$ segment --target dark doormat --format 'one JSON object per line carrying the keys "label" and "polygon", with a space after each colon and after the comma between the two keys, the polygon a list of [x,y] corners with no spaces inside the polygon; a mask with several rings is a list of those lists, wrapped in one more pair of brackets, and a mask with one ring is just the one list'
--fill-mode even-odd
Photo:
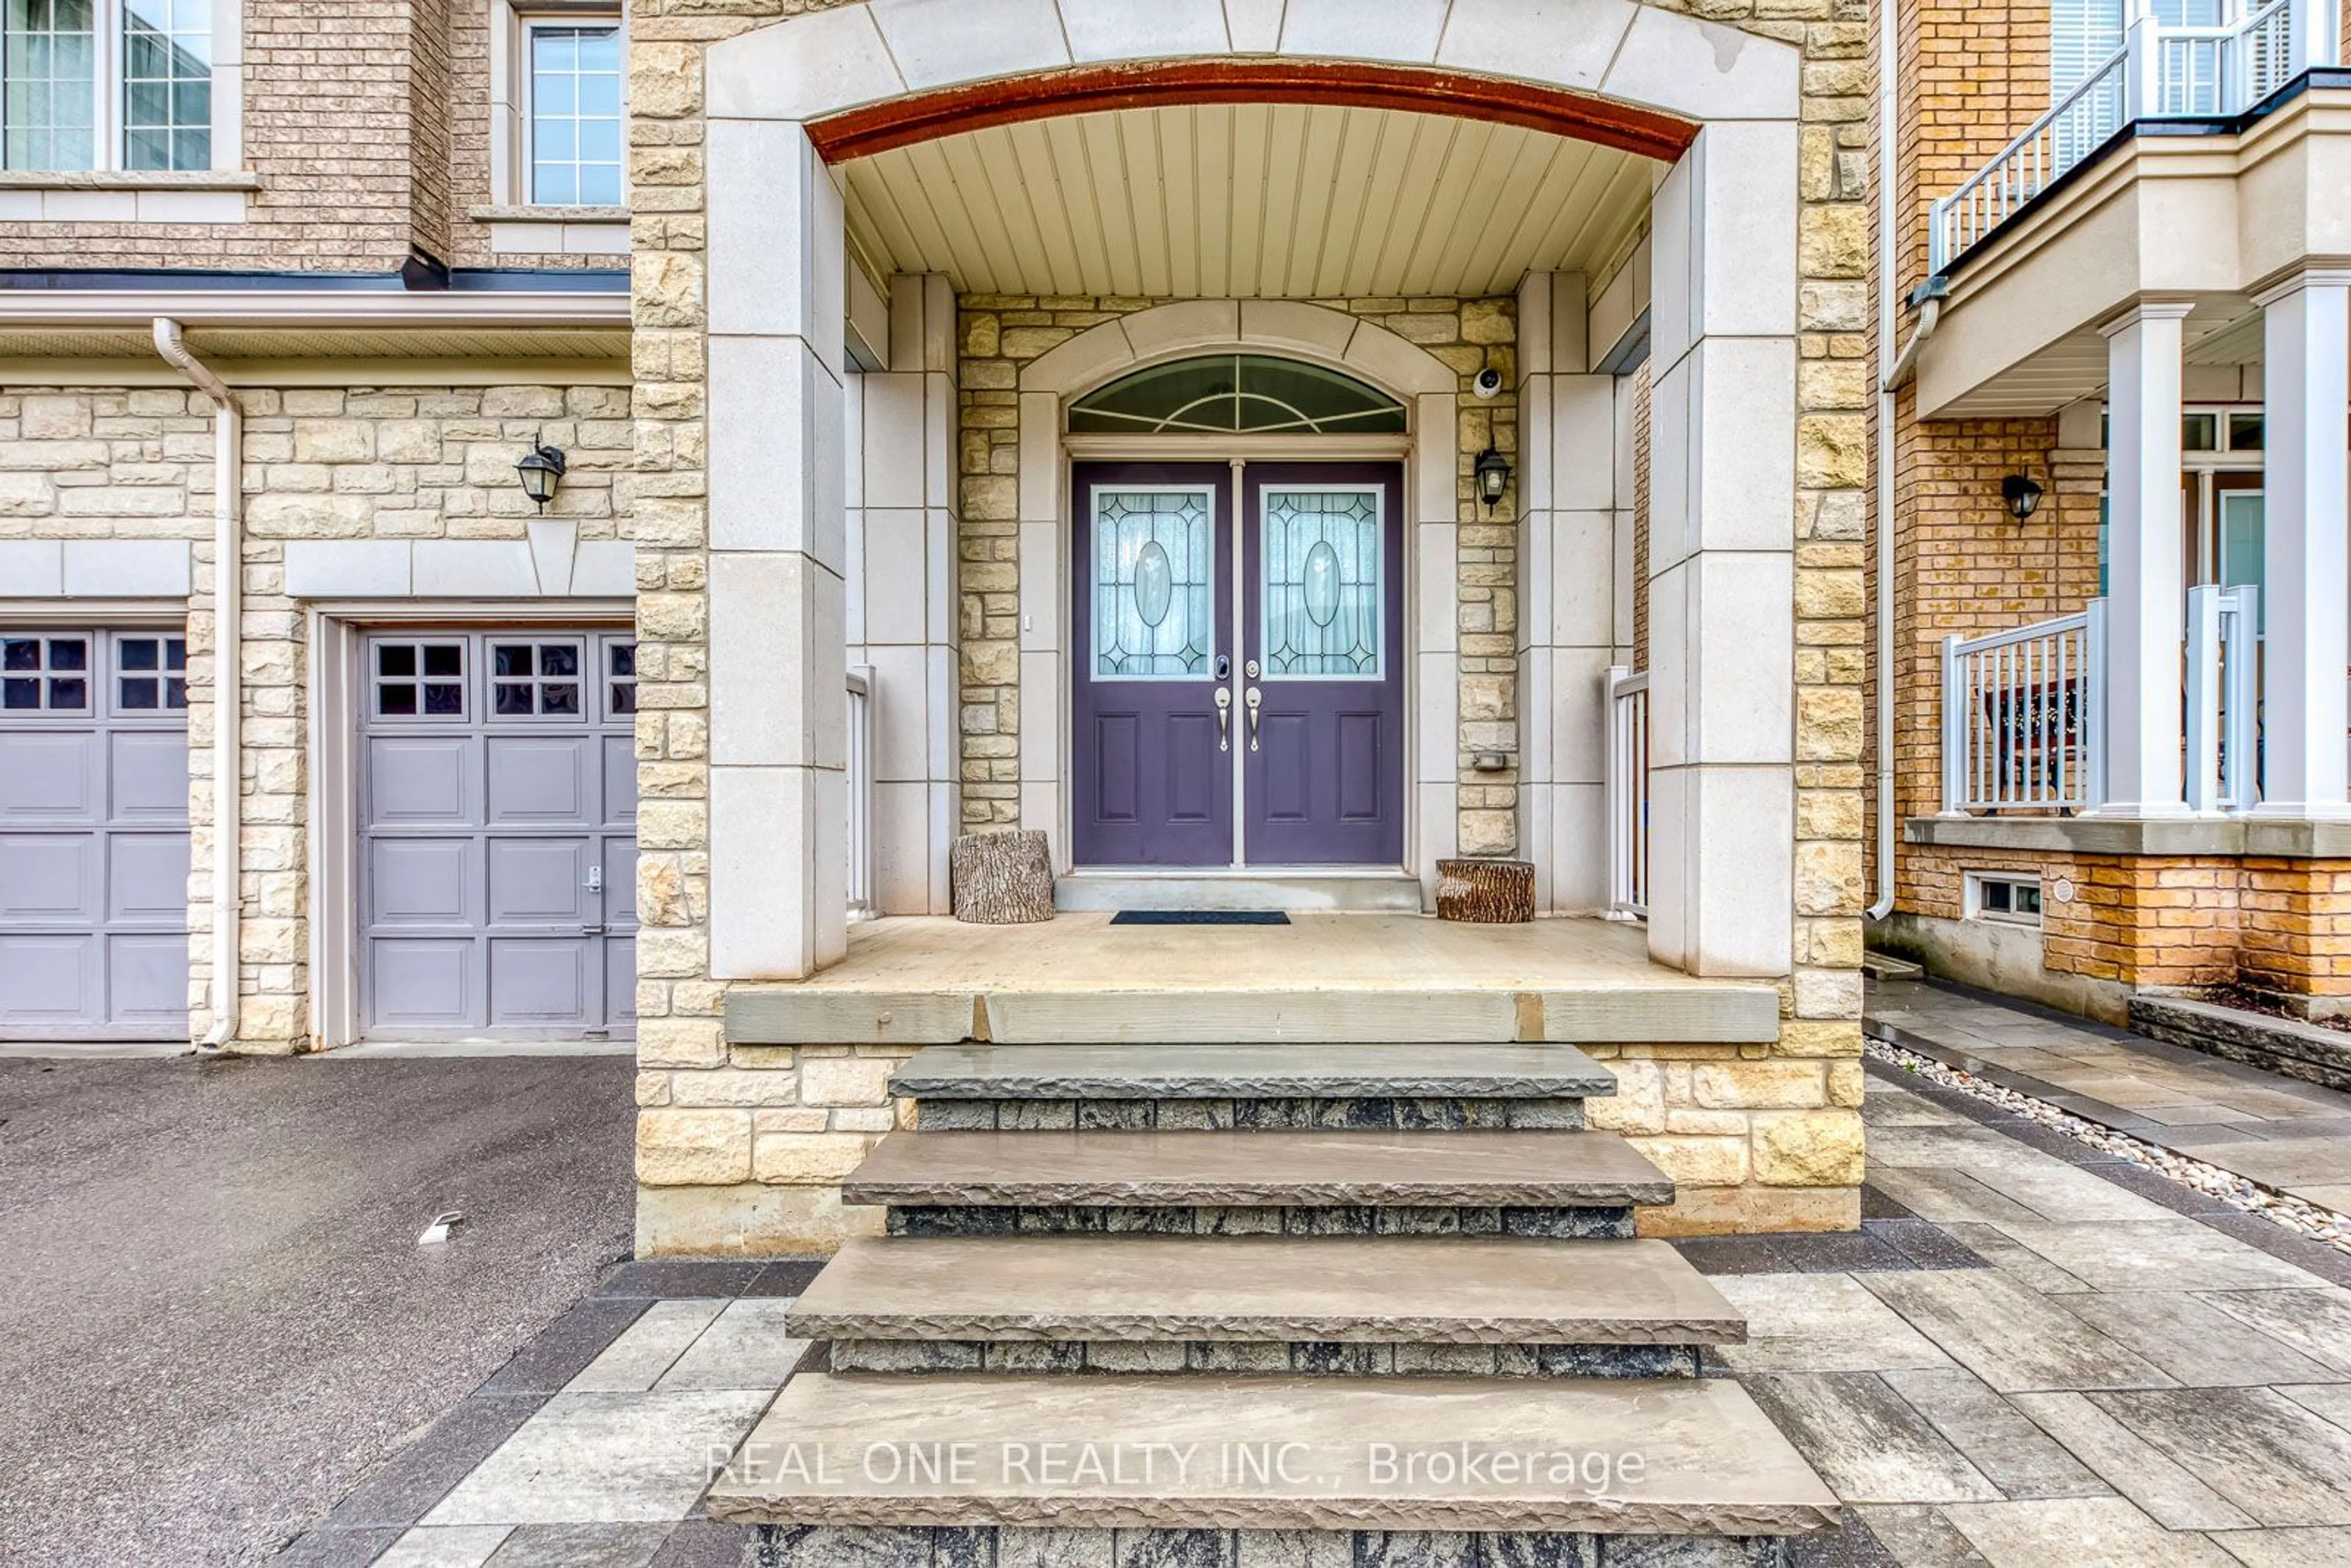
{"label": "dark doormat", "polygon": [[1110,924],[1115,925],[1274,925],[1290,924],[1285,912],[1278,911],[1181,911],[1123,910],[1114,915]]}

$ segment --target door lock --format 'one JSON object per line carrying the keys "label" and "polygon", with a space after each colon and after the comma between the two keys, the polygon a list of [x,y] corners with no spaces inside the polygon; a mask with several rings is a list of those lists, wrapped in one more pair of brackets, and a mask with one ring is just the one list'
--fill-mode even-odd
{"label": "door lock", "polygon": [[1254,681],[1260,677],[1261,670],[1259,661],[1253,658],[1247,661],[1244,672],[1246,679]]}
{"label": "door lock", "polygon": [[1214,695],[1219,729],[1219,752],[1228,752],[1230,723],[1233,697],[1229,686],[1218,685]]}
{"label": "door lock", "polygon": [[1259,751],[1259,712],[1262,699],[1260,691],[1253,685],[1247,689],[1244,698],[1246,707],[1249,735],[1249,749],[1253,753]]}
{"label": "door lock", "polygon": [[599,864],[589,869],[585,884],[586,890],[591,893],[601,893],[603,889],[603,868]]}

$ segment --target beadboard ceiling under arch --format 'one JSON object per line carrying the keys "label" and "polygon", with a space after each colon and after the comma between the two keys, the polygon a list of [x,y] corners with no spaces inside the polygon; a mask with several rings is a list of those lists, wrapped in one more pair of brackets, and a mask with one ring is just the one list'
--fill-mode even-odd
{"label": "beadboard ceiling under arch", "polygon": [[1596,270],[1639,229],[1660,164],[1637,155],[1522,128],[1405,111],[1325,104],[1165,106],[1038,120],[922,142],[842,162],[851,235],[877,272],[944,272],[962,292],[1080,296],[1337,298],[1506,293],[1531,269]]}

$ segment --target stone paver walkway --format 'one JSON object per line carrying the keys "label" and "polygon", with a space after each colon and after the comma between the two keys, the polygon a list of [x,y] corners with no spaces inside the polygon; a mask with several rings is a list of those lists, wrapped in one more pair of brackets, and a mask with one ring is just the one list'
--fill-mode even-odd
{"label": "stone paver walkway", "polygon": [[2351,1215],[2351,1096],[2093,1022],[1935,982],[1895,981],[1871,985],[1866,1025],[1873,1035],[2054,1104],[2091,1121],[2228,1170],[2264,1187]]}
{"label": "stone paver walkway", "polygon": [[783,1313],[819,1266],[813,1261],[653,1261],[624,1264],[420,1438],[407,1446],[275,1561],[305,1568],[739,1568],[750,1535],[700,1517],[699,1500],[708,1480],[772,1398],[808,1346],[784,1333]]}
{"label": "stone paver walkway", "polygon": [[1724,1356],[1855,1512],[1871,1541],[1844,1561],[1908,1568],[2189,1565],[2302,1568],[2351,1560],[2351,1257],[1969,1097],[1874,1067],[1864,1113],[1871,1134],[1869,1207],[1931,1221],[1991,1265],[1984,1270],[1728,1277],[1717,1281],[1750,1319],[1750,1341]]}
{"label": "stone paver walkway", "polygon": [[[2310,1568],[2351,1563],[2351,1257],[1973,1098],[1874,1064],[1867,1103],[1872,1166],[1859,1235],[1717,1239],[1683,1245],[1750,1322],[1750,1338],[1709,1370],[1741,1379],[1849,1507],[1842,1532],[1803,1543],[1795,1560],[1808,1568]],[[782,1309],[815,1265],[659,1261],[628,1265],[302,1539],[280,1562],[465,1568],[592,1563],[597,1568],[736,1568],[749,1537],[698,1515],[702,1481],[762,1409],[804,1348],[782,1332]]]}

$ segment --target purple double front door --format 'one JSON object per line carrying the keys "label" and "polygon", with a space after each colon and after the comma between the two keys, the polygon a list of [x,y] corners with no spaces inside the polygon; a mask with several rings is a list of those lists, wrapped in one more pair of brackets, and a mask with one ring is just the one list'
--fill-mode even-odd
{"label": "purple double front door", "polygon": [[1078,865],[1156,867],[1398,866],[1403,853],[1402,480],[1397,464],[1269,462],[1076,465],[1073,474],[1072,587],[1073,857]]}

